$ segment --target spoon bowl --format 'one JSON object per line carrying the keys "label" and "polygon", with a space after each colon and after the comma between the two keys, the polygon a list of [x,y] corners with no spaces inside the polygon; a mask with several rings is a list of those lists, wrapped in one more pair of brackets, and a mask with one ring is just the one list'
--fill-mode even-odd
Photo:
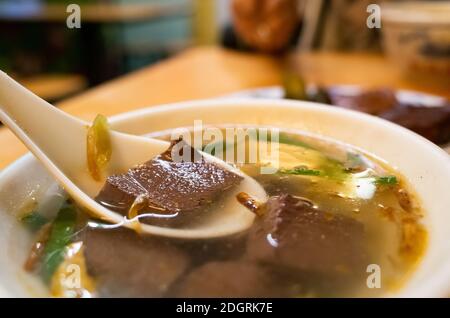
{"label": "spoon bowl", "polygon": [[[86,137],[89,124],[62,111],[40,98],[0,71],[0,120],[14,133],[57,180],[74,201],[101,220],[135,229],[135,221],[126,219],[125,217],[106,208],[93,199],[99,192],[103,185],[105,180],[96,181],[90,175],[87,168]],[[140,232],[168,237],[196,239],[226,236],[246,230],[251,226],[254,220],[254,214],[236,201],[235,195],[240,192],[248,193],[257,200],[263,202],[267,201],[267,196],[263,188],[254,180],[237,169],[208,154],[202,153],[206,161],[214,163],[243,177],[241,183],[228,193],[221,211],[197,227],[182,229],[169,228],[143,224],[139,226]],[[165,151],[169,146],[168,142],[155,139],[137,136],[111,131],[110,135],[112,150],[111,158],[103,174],[107,176],[117,173],[123,173],[131,167],[144,162]]]}

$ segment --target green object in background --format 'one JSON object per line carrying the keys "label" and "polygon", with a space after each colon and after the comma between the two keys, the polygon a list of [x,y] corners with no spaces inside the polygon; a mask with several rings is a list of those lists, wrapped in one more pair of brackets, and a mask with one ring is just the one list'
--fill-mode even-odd
{"label": "green object in background", "polygon": [[216,5],[215,0],[195,0],[193,1],[195,13],[194,22],[194,32],[195,40],[196,44],[202,45],[206,45],[217,44],[219,37],[219,30],[217,26],[216,9]]}
{"label": "green object in background", "polygon": [[0,68],[9,72],[13,72],[22,76],[53,73],[81,73],[94,83],[96,78],[91,79],[89,73],[86,69],[87,61],[91,60],[103,70],[97,73],[101,81],[114,77],[156,62],[169,56],[188,46],[194,42],[193,29],[193,2],[189,0],[34,0],[27,0],[35,4],[55,4],[64,6],[73,3],[79,4],[83,12],[83,5],[94,4],[110,4],[124,7],[135,4],[141,4],[163,6],[173,6],[170,12],[163,13],[159,16],[149,16],[148,19],[130,20],[119,23],[95,23],[95,35],[98,39],[99,46],[107,48],[106,52],[101,52],[102,57],[91,54],[80,54],[87,47],[92,47],[91,43],[84,43],[86,32],[93,32],[92,24],[85,24],[81,30],[68,30],[64,24],[48,26],[43,22],[32,24],[18,24],[19,36],[9,32],[9,28],[0,33],[3,39],[0,43]]}
{"label": "green object in background", "polygon": [[304,82],[303,78],[293,71],[286,71],[283,77],[283,85],[285,92],[285,98],[289,99],[302,100],[308,100],[305,81]]}
{"label": "green object in background", "polygon": [[123,54],[123,64],[124,72],[131,71],[149,65],[167,57],[170,55],[187,46],[193,42],[193,30],[192,1],[188,0],[116,0],[110,2],[123,5],[143,3],[147,4],[164,5],[180,5],[180,7],[185,9],[176,10],[171,14],[158,17],[145,21],[115,25],[108,25],[103,27],[103,33],[112,47],[117,47]]}

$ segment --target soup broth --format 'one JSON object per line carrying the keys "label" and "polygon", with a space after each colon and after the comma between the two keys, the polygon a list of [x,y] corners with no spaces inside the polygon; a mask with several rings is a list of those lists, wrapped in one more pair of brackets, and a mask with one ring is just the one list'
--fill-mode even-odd
{"label": "soup broth", "polygon": [[[135,231],[119,225],[105,223],[92,217],[69,200],[60,210],[54,220],[46,219],[34,211],[20,219],[27,225],[32,225],[37,240],[25,265],[26,269],[42,277],[52,295],[60,297],[118,296],[131,297],[330,297],[379,296],[398,289],[412,271],[424,252],[426,245],[426,231],[421,222],[423,213],[416,198],[401,175],[385,163],[368,154],[338,142],[296,131],[281,131],[277,142],[270,142],[269,149],[277,149],[279,153],[277,163],[272,157],[259,153],[256,162],[250,162],[248,155],[241,163],[231,162],[262,185],[269,197],[269,203],[253,202],[255,206],[249,213],[257,213],[254,224],[248,231],[227,237],[196,240],[184,240],[150,236],[139,233],[138,222],[171,227],[191,227],[220,212],[221,201],[226,194],[215,196],[210,204],[185,213],[179,211],[172,213],[148,206],[134,212],[139,216]],[[209,140],[203,140],[203,148],[220,157],[243,143],[247,152],[250,138],[238,140],[225,139],[223,153],[207,147]],[[69,265],[79,266],[80,286],[67,286],[62,278]],[[270,174],[262,173],[261,167],[277,166],[278,170]],[[171,137],[166,131],[151,135],[167,140]]]}

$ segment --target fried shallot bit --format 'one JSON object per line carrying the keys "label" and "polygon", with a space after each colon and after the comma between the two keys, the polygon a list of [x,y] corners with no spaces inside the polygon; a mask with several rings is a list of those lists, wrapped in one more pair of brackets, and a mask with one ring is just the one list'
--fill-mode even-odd
{"label": "fried shallot bit", "polygon": [[101,180],[101,174],[102,170],[106,167],[111,157],[112,152],[112,148],[110,138],[109,125],[106,117],[102,115],[97,115],[94,121],[92,126],[88,129],[87,136],[87,163],[89,172],[94,180],[99,181]]}
{"label": "fried shallot bit", "polygon": [[241,204],[252,212],[256,214],[258,216],[262,216],[264,213],[263,204],[260,202],[256,200],[248,194],[244,192],[239,192],[236,197],[239,203]]}
{"label": "fried shallot bit", "polygon": [[42,258],[45,245],[48,240],[50,233],[51,225],[52,224],[48,223],[42,227],[39,231],[37,235],[37,240],[33,244],[26,260],[24,264],[24,269],[28,272],[32,272],[37,270],[38,264]]}
{"label": "fried shallot bit", "polygon": [[413,207],[411,199],[409,196],[408,192],[406,191],[402,188],[398,188],[395,192],[397,199],[401,207],[407,212],[411,212],[413,211]]}

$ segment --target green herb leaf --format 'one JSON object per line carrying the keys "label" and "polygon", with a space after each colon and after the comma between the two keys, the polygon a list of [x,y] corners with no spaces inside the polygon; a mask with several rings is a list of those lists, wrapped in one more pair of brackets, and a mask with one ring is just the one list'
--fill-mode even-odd
{"label": "green herb leaf", "polygon": [[317,170],[308,169],[304,168],[296,168],[292,169],[282,169],[281,168],[280,173],[284,174],[299,175],[317,176],[321,175],[321,171]]}
{"label": "green herb leaf", "polygon": [[75,228],[77,212],[75,206],[69,203],[64,203],[52,225],[48,241],[46,242],[43,253],[42,262],[42,275],[45,282],[50,282],[53,274],[64,259],[65,247],[70,244]]}
{"label": "green herb leaf", "polygon": [[385,176],[381,177],[378,177],[375,182],[380,185],[395,185],[399,182],[398,181],[396,177],[397,176]]}

